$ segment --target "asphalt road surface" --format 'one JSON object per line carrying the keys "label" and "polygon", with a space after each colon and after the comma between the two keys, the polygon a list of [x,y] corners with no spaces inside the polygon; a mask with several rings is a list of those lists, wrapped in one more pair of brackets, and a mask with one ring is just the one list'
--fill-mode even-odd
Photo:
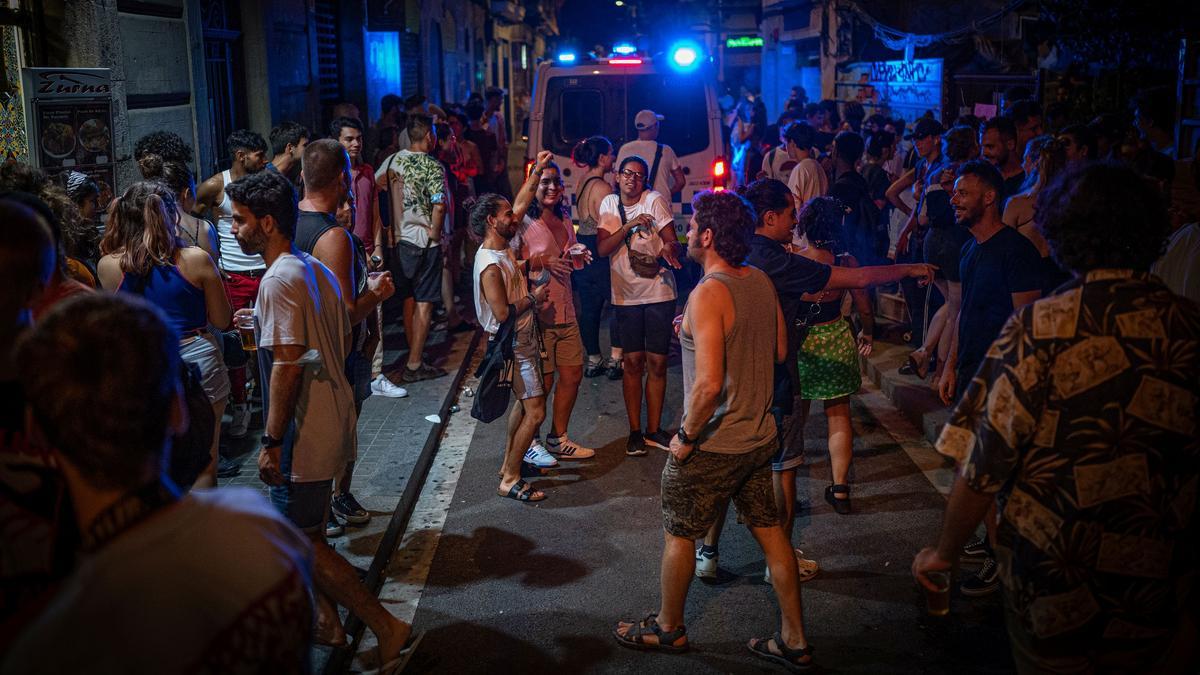
{"label": "asphalt road surface", "polygon": [[[770,672],[773,666],[750,655],[747,639],[778,630],[778,609],[770,586],[762,581],[764,561],[750,534],[730,516],[721,544],[722,584],[692,583],[685,616],[692,650],[683,656],[638,652],[619,647],[609,633],[617,620],[643,617],[658,607],[662,536],[658,481],[666,454],[651,449],[647,457],[625,457],[626,424],[619,383],[599,378],[584,381],[570,428],[571,437],[597,448],[596,459],[567,463],[535,484],[550,496],[540,504],[523,504],[495,495],[505,431],[503,419],[486,426],[468,418],[469,398],[448,425],[439,455],[400,551],[393,558],[381,599],[426,634],[409,672],[487,673]],[[949,618],[926,617],[922,597],[908,574],[913,553],[937,537],[951,474],[948,466],[878,392],[865,387],[852,401],[856,432],[852,515],[836,515],[821,495],[829,480],[825,422],[818,405],[806,433],[807,465],[799,470],[800,505],[794,543],[822,565],[820,575],[802,586],[806,631],[821,670],[851,673],[1011,672],[999,596],[970,600],[954,594]],[[673,429],[678,419],[682,393],[677,358],[670,371],[664,427]]]}

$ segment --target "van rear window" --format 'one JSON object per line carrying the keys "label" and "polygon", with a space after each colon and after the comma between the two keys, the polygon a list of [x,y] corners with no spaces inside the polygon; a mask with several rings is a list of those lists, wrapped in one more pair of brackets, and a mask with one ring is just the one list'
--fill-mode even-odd
{"label": "van rear window", "polygon": [[641,109],[650,109],[664,116],[659,141],[669,145],[681,156],[701,151],[709,147],[708,114],[704,83],[700,77],[670,74],[616,75],[608,74],[551,77],[547,82],[544,116],[543,147],[560,155],[570,155],[573,148],[579,141],[596,134],[607,136],[618,147],[626,141],[637,139],[632,117]]}

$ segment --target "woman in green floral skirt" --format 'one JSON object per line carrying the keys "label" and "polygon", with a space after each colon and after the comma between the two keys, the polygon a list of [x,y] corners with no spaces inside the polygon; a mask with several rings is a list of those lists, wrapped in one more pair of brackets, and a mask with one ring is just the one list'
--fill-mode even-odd
{"label": "woman in green floral skirt", "polygon": [[[850,487],[847,481],[852,456],[853,434],[850,412],[849,396],[858,391],[861,383],[859,355],[868,356],[872,351],[874,322],[869,294],[863,290],[827,290],[819,293],[803,295],[798,320],[807,324],[808,332],[798,357],[802,404],[800,428],[807,422],[811,401],[822,400],[828,423],[828,444],[831,462],[832,483],[825,490],[825,498],[838,514],[850,513]],[[799,227],[806,235],[808,246],[797,252],[820,263],[850,267],[859,266],[854,257],[845,252],[842,234],[844,208],[839,200],[831,197],[817,197],[806,203],[799,215]],[[843,310],[847,291],[851,294],[862,328],[856,339]]]}

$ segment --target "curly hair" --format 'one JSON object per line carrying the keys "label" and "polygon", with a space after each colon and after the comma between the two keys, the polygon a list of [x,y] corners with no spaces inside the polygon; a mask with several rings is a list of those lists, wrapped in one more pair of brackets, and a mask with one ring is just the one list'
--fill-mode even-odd
{"label": "curly hair", "polygon": [[298,212],[298,202],[295,189],[290,181],[279,173],[271,171],[262,171],[246,176],[226,186],[225,190],[231,200],[244,206],[259,219],[269,215],[273,217],[277,226],[290,239],[294,238]]}
{"label": "curly hair", "polygon": [[99,246],[103,254],[120,254],[119,266],[122,272],[144,276],[155,266],[173,264],[175,251],[180,247],[176,226],[178,216],[174,194],[163,183],[142,180],[133,184],[109,206],[106,232]]}
{"label": "curly hair", "polygon": [[976,158],[979,149],[976,132],[971,126],[959,125],[953,127],[944,133],[942,137],[942,151],[946,158],[953,162],[963,162]]}
{"label": "curly hair", "polygon": [[[265,152],[268,150],[266,141],[261,135],[256,132],[245,129],[241,129],[233,131],[226,140],[226,147],[231,157],[239,151],[260,152]],[[164,154],[164,159],[168,159]]]}
{"label": "curly hair", "polygon": [[100,233],[93,222],[84,220],[78,206],[63,187],[49,181],[36,195],[46,204],[57,222],[57,227],[60,232],[63,251],[67,256],[82,261],[95,261],[99,256]]}
{"label": "curly hair", "polygon": [[749,240],[755,229],[756,219],[754,210],[750,203],[742,196],[730,191],[702,191],[694,197],[692,203],[697,235],[707,230],[713,233],[713,248],[721,258],[731,265],[742,266],[749,251]]}
{"label": "curly hair", "polygon": [[133,155],[135,160],[139,160],[148,154],[157,154],[165,161],[175,161],[188,164],[193,160],[193,152],[191,146],[185,143],[179,135],[168,131],[156,131],[143,136],[136,142]]}
{"label": "curly hair", "polygon": [[1035,220],[1060,266],[1078,274],[1104,268],[1147,270],[1163,253],[1169,228],[1166,208],[1156,189],[1129,167],[1115,163],[1101,162],[1068,169],[1038,193],[1035,211]]}
{"label": "curly hair", "polygon": [[845,210],[840,201],[832,197],[816,197],[811,199],[801,208],[798,218],[799,230],[805,234],[810,244],[817,248],[843,254],[847,250],[843,240],[843,229],[842,225],[845,214]]}

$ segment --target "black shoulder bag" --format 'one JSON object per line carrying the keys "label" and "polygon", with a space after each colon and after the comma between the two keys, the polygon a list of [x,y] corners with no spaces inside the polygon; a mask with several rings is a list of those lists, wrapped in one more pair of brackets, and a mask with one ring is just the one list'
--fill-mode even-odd
{"label": "black shoulder bag", "polygon": [[470,416],[487,424],[503,416],[508,406],[511,391],[514,359],[513,348],[517,312],[515,306],[510,303],[508,316],[499,326],[495,335],[489,341],[487,351],[475,373],[478,383]]}

